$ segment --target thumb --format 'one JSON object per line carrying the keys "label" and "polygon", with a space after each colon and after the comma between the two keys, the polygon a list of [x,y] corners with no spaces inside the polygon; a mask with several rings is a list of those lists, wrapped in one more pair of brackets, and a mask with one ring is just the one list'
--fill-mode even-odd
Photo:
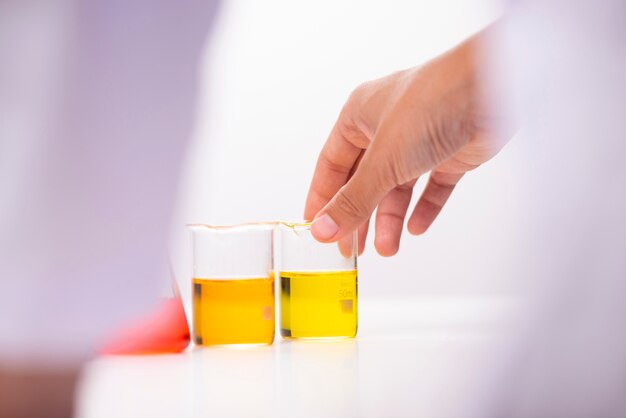
{"label": "thumb", "polygon": [[328,204],[318,213],[313,221],[311,228],[312,235],[320,242],[335,242],[355,230],[362,224],[367,221],[378,204],[387,193],[395,187],[392,181],[391,168],[383,166],[372,152],[367,152],[349,181],[339,190]]}

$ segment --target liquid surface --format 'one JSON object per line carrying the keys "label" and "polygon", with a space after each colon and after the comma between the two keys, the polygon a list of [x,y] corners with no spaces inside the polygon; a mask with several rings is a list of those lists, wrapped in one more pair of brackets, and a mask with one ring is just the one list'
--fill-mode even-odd
{"label": "liquid surface", "polygon": [[254,344],[272,344],[274,337],[274,276],[269,277],[231,280],[224,280],[205,278],[193,278],[193,337],[196,345]]}
{"label": "liquid surface", "polygon": [[280,272],[281,336],[297,338],[354,337],[357,331],[357,270],[336,272]]}

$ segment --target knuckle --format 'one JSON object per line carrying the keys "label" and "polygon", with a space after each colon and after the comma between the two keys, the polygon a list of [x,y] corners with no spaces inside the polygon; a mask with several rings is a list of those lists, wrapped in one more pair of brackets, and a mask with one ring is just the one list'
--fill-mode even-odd
{"label": "knuckle", "polygon": [[342,189],[337,195],[335,201],[335,208],[345,217],[350,220],[360,220],[366,218],[369,214],[369,209],[365,203],[365,199],[361,196],[356,195],[349,189]]}
{"label": "knuckle", "polygon": [[360,98],[363,94],[363,93],[369,89],[370,82],[368,81],[360,84],[355,87],[350,95],[350,98]]}
{"label": "knuckle", "polygon": [[350,94],[346,103],[346,107],[356,106],[362,103],[369,94],[372,84],[371,80],[358,85],[356,88],[354,88]]}
{"label": "knuckle", "polygon": [[379,187],[386,189],[390,189],[395,188],[409,182],[417,176],[412,166],[412,160],[409,155],[411,154],[395,144],[389,144],[377,159],[382,166],[378,169],[378,179]]}
{"label": "knuckle", "polygon": [[342,109],[342,113],[348,113],[360,103],[360,96],[361,96],[360,92],[355,89],[349,95]]}
{"label": "knuckle", "polygon": [[409,167],[405,159],[406,158],[399,158],[392,161],[387,171],[389,173],[386,179],[386,185],[393,188],[401,186],[412,180],[416,176]]}

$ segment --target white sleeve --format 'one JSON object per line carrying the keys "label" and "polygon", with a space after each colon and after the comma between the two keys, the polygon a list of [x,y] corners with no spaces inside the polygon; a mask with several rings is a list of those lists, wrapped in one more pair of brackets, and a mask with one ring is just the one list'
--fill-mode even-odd
{"label": "white sleeve", "polygon": [[215,1],[68,1],[54,2],[0,2],[0,204],[0,364],[60,364],[79,361],[89,355],[104,334],[121,321],[150,307],[158,293],[156,278],[161,272],[179,173],[193,121],[199,59],[215,10]]}
{"label": "white sleeve", "polygon": [[[517,141],[523,141],[525,168],[523,179],[523,238],[518,277],[527,286],[526,329],[511,337],[508,348],[497,354],[506,361],[499,371],[476,417],[624,417],[626,412],[625,384],[626,362],[626,256],[626,163],[626,24],[626,3],[619,0],[603,1],[530,0],[520,2],[510,15],[493,51],[508,69],[513,93],[511,103],[523,125]],[[492,356],[484,370],[485,375],[495,362]]]}

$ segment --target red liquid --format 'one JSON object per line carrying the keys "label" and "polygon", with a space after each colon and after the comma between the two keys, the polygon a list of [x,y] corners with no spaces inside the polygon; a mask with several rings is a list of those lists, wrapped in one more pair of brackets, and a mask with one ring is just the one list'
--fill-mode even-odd
{"label": "red liquid", "polygon": [[190,334],[181,298],[173,298],[163,299],[156,309],[115,332],[112,337],[108,339],[104,346],[100,351],[100,354],[152,354],[175,353],[183,351],[190,343]]}

